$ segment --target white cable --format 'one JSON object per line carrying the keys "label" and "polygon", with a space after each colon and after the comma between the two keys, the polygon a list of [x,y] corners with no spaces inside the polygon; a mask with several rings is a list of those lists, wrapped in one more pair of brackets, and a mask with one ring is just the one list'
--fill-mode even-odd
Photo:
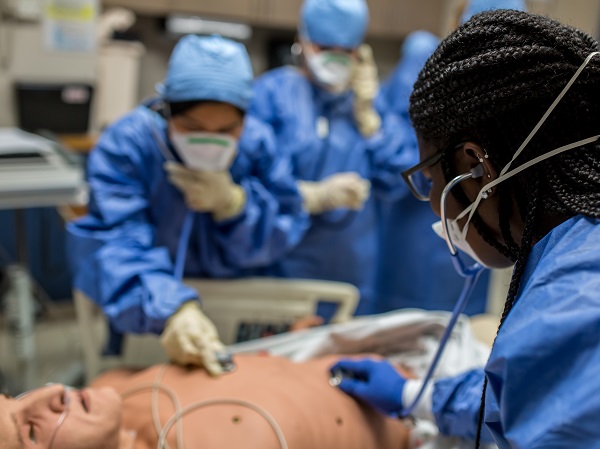
{"label": "white cable", "polygon": [[[153,383],[143,384],[128,390],[121,394],[123,400],[147,390],[152,390],[151,408],[152,418],[158,437],[157,449],[169,449],[166,439],[168,433],[173,426],[177,424],[177,449],[184,449],[183,444],[183,422],[182,418],[186,415],[198,409],[214,405],[221,405],[225,404],[236,405],[248,408],[254,411],[264,418],[273,430],[282,449],[289,449],[285,437],[281,428],[274,418],[263,408],[248,401],[234,399],[224,398],[201,401],[192,404],[182,409],[178,398],[173,389],[161,384],[162,379],[169,367],[168,365],[163,365],[156,375]],[[175,412],[166,423],[164,427],[161,426],[160,419],[158,412],[158,392],[159,390],[167,394],[173,405]]]}
{"label": "white cable", "polygon": [[[158,411],[158,395],[159,389],[155,387],[152,392],[152,415],[157,435],[160,435],[162,428]],[[183,439],[183,422],[179,421],[177,424],[177,437],[178,449],[183,449],[182,443]],[[157,372],[154,382],[154,385],[160,385],[168,367],[168,365],[163,365]],[[181,405],[175,393],[170,388],[169,391],[171,400],[175,409],[175,413],[178,413],[181,408]],[[169,449],[168,443],[165,449]]]}
{"label": "white cable", "polygon": [[248,408],[256,412],[260,415],[267,421],[274,431],[277,437],[279,443],[282,449],[289,449],[282,431],[279,425],[269,413],[261,407],[250,402],[241,400],[223,398],[225,399],[216,399],[197,402],[190,405],[171,417],[163,429],[162,433],[159,438],[157,449],[164,449],[167,434],[171,427],[179,420],[189,413],[201,408],[213,405],[221,405],[225,404],[236,405]]}
{"label": "white cable", "polygon": [[[180,410],[180,405],[177,397],[173,390],[168,387],[155,383],[151,383],[147,384],[143,384],[128,390],[121,395],[124,400],[147,390],[151,390],[153,392],[158,390],[162,391],[169,396],[176,411]],[[162,427],[160,423],[160,419],[156,419],[158,407],[152,404],[152,412],[153,422],[158,438],[162,431]],[[182,439],[182,435],[178,435],[178,449],[179,447],[179,440]]]}
{"label": "white cable", "polygon": [[[156,434],[159,435],[162,430],[160,422],[160,417],[158,414],[158,395],[159,389],[155,386],[159,385],[167,370],[168,365],[164,365],[156,372],[156,376],[154,379],[155,388],[152,391],[152,418],[154,422],[154,427],[156,430]],[[183,449],[183,431],[183,421],[179,421],[177,424],[177,449]],[[175,409],[175,413],[178,413],[181,409],[181,405],[177,396],[173,390],[169,390],[174,394],[171,396],[171,400]],[[169,445],[167,443],[167,449],[169,449]]]}
{"label": "white cable", "polygon": [[515,153],[509,163],[501,170],[500,177],[507,173],[513,163],[525,148],[530,141],[553,111],[558,104],[586,67],[590,60],[595,56],[600,54],[600,52],[591,52],[586,58],[575,73],[571,78],[551,105]]}
{"label": "white cable", "polygon": [[473,203],[460,214],[457,216],[456,220],[459,220],[468,214],[467,225],[463,228],[462,235],[465,239],[468,231],[468,224],[471,220],[475,212],[483,197],[482,194],[485,191],[494,187],[500,183],[513,176],[546,159],[570,150],[577,149],[582,146],[595,142],[600,138],[600,135],[596,135],[558,148],[543,154],[502,175],[495,180],[485,185],[480,191],[474,203]]}

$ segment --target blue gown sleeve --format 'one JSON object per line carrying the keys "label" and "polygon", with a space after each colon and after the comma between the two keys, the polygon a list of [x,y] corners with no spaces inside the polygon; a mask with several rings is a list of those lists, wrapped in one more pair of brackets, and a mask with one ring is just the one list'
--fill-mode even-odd
{"label": "blue gown sleeve", "polygon": [[373,172],[371,181],[374,194],[379,198],[385,201],[397,201],[409,193],[408,187],[401,175],[403,171],[419,163],[419,155],[413,130],[410,124],[397,114],[388,109],[381,107],[382,127],[379,133],[367,140],[370,152]]}
{"label": "blue gown sleeve", "polygon": [[218,223],[216,236],[228,264],[241,268],[254,268],[270,265],[278,260],[299,243],[309,226],[309,216],[303,209],[301,197],[293,177],[289,159],[275,150],[275,140],[270,127],[251,116],[247,116],[244,134],[240,142],[240,154],[232,170],[234,179],[245,189],[247,202],[241,214],[228,220]]}
{"label": "blue gown sleeve", "polygon": [[[483,369],[475,369],[451,378],[441,379],[435,382],[432,398],[432,411],[435,417],[437,426],[442,434],[474,440],[477,432],[479,410],[483,388],[484,373]],[[482,428],[482,442],[492,442],[494,438],[484,424]]]}
{"label": "blue gown sleeve", "polygon": [[[379,147],[375,162],[377,168],[374,186],[376,192],[386,200],[397,200],[410,192],[400,176],[401,172],[419,163],[419,155],[416,135],[409,118],[409,99],[418,76],[428,57],[432,54],[439,43],[439,38],[425,31],[418,31],[409,34],[403,45],[401,60],[392,73],[382,84],[375,103],[377,109],[384,118],[382,130],[385,137]],[[394,184],[396,180],[400,180],[400,185]]]}
{"label": "blue gown sleeve", "polygon": [[85,293],[100,306],[117,331],[125,333],[161,333],[168,318],[185,302],[197,298],[197,293],[174,278],[172,261],[166,248],[154,246],[155,230],[149,218],[149,180],[144,180],[143,148],[151,133],[130,121],[123,121],[106,130],[89,159],[88,174],[91,193],[88,215],[68,226],[69,239],[68,250],[74,273],[74,286]]}
{"label": "blue gown sleeve", "polygon": [[268,72],[267,74],[260,77],[255,80],[253,87],[254,94],[249,109],[248,113],[262,121],[264,123],[268,124],[276,130],[277,128],[277,119],[279,111],[277,111],[277,103],[272,96],[274,90],[271,85],[272,83]]}
{"label": "blue gown sleeve", "polygon": [[509,315],[497,338],[494,350],[486,368],[489,380],[489,389],[497,398],[500,411],[485,418],[493,432],[498,432],[510,445],[501,446],[519,449],[563,448],[578,449],[600,447],[600,397],[598,392],[600,369],[600,348],[599,344],[600,314],[599,235],[600,225],[580,226],[593,220],[581,218],[577,224],[581,227],[570,233],[568,238],[562,238],[554,249],[546,248],[548,255],[544,255]]}

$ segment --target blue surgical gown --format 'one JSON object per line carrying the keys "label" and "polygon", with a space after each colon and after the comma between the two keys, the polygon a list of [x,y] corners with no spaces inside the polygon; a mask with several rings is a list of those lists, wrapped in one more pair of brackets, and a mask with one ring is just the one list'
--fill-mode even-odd
{"label": "blue surgical gown", "polygon": [[[402,308],[420,308],[428,310],[452,310],[460,294],[464,280],[455,271],[445,242],[433,232],[431,225],[440,219],[432,212],[429,202],[420,202],[410,193],[392,201],[380,201],[380,258],[377,282],[378,307],[376,312],[381,313]],[[400,123],[397,131],[404,134],[404,151],[418,159],[418,149],[417,138],[408,114],[409,98],[418,75],[430,54],[435,50],[439,39],[427,32],[421,31],[410,34],[403,49],[403,57],[391,75],[382,85],[379,102],[389,113],[396,114]],[[484,272],[480,278],[465,311],[469,315],[485,312],[489,272]]]}
{"label": "blue surgical gown", "polygon": [[[88,171],[91,194],[88,215],[69,225],[69,254],[75,273],[74,285],[95,301],[109,318],[113,328],[119,332],[161,332],[167,319],[186,301],[197,298],[197,292],[174,278],[173,265],[182,224],[187,211],[182,194],[168,181],[163,166],[168,155],[177,156],[168,140],[166,121],[156,112],[143,105],[138,107],[105,131],[89,158]],[[247,117],[239,144],[238,155],[230,171],[235,182],[241,185],[246,192],[247,202],[239,216],[217,223],[209,213],[196,213],[186,258],[185,276],[221,278],[242,276],[254,267],[268,265],[280,257],[300,240],[308,224],[308,218],[302,207],[302,201],[285,158],[279,157],[274,149],[274,137],[270,128],[251,117]],[[159,140],[166,145],[159,147]]]}
{"label": "blue surgical gown", "polygon": [[[527,262],[517,299],[498,335],[485,370],[488,380],[485,416],[485,423],[488,440],[490,432],[500,449],[600,448],[600,311],[600,220],[577,216],[559,225],[534,246]],[[475,437],[477,418],[483,382],[484,370],[475,370],[457,377],[436,381],[433,393],[433,410],[441,431],[446,434],[471,438]]]}
{"label": "blue surgical gown", "polygon": [[358,130],[353,118],[353,96],[349,93],[335,95],[320,89],[293,67],[284,67],[267,72],[256,81],[254,98],[249,112],[273,126],[275,132],[279,151],[290,159],[295,178],[299,180],[318,181],[337,172],[355,172],[372,183],[372,194],[360,211],[339,209],[312,216],[310,227],[300,244],[268,270],[266,274],[287,277],[331,280],[351,283],[359,288],[361,299],[356,314],[373,313],[379,309],[374,291],[378,259],[377,215],[375,197],[392,198],[405,194],[407,188],[401,177],[401,172],[415,162],[415,158],[408,158],[402,151],[402,134],[396,132],[398,124],[394,116],[384,117],[381,131],[369,138],[363,137]]}

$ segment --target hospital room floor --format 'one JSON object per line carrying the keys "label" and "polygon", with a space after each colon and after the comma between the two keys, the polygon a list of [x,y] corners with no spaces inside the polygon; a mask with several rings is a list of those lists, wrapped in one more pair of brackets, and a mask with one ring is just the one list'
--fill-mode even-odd
{"label": "hospital room floor", "polygon": [[[53,307],[51,313],[45,314],[37,320],[35,327],[35,345],[36,351],[35,374],[35,381],[39,386],[49,382],[58,382],[71,384],[81,382],[83,372],[81,339],[75,316],[73,304],[69,302]],[[5,323],[0,320],[0,370],[3,374],[11,391],[19,390],[19,385],[22,381],[23,375],[22,367],[15,354],[15,349]],[[102,320],[98,319],[94,324],[92,331],[100,335],[103,328]]]}

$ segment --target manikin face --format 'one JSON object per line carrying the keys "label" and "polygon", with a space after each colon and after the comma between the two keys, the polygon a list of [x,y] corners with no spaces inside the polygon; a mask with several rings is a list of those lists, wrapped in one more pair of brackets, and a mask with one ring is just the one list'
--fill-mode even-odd
{"label": "manikin face", "polygon": [[111,449],[118,448],[121,419],[121,400],[118,394],[111,388],[76,390],[65,391],[65,387],[61,385],[54,385],[34,390],[20,400],[0,396],[0,449]]}
{"label": "manikin face", "polygon": [[[476,143],[467,141],[451,153],[456,171],[452,176],[467,173],[478,165],[483,164],[484,168],[484,175],[480,178],[473,178],[465,180],[455,187],[447,197],[446,206],[448,218],[455,219],[468,205],[461,204],[452,193],[456,189],[461,188],[466,195],[470,203],[474,202],[481,189],[487,184],[497,178],[498,174],[495,168],[488,159],[484,158],[485,150]],[[470,246],[487,266],[494,268],[503,268],[512,266],[513,262],[507,258],[484,240],[471,221],[467,235],[467,240]],[[481,201],[476,211],[491,234],[498,242],[505,244],[500,228],[498,216],[499,200],[495,187],[486,199]],[[441,217],[440,199],[447,182],[443,169],[442,163],[438,162],[422,170],[424,175],[431,180],[430,206],[437,216]],[[419,149],[421,162],[442,150],[419,138]],[[518,220],[511,217],[511,231],[517,242],[521,239],[522,227]],[[466,217],[459,221],[461,228],[466,224]]]}

